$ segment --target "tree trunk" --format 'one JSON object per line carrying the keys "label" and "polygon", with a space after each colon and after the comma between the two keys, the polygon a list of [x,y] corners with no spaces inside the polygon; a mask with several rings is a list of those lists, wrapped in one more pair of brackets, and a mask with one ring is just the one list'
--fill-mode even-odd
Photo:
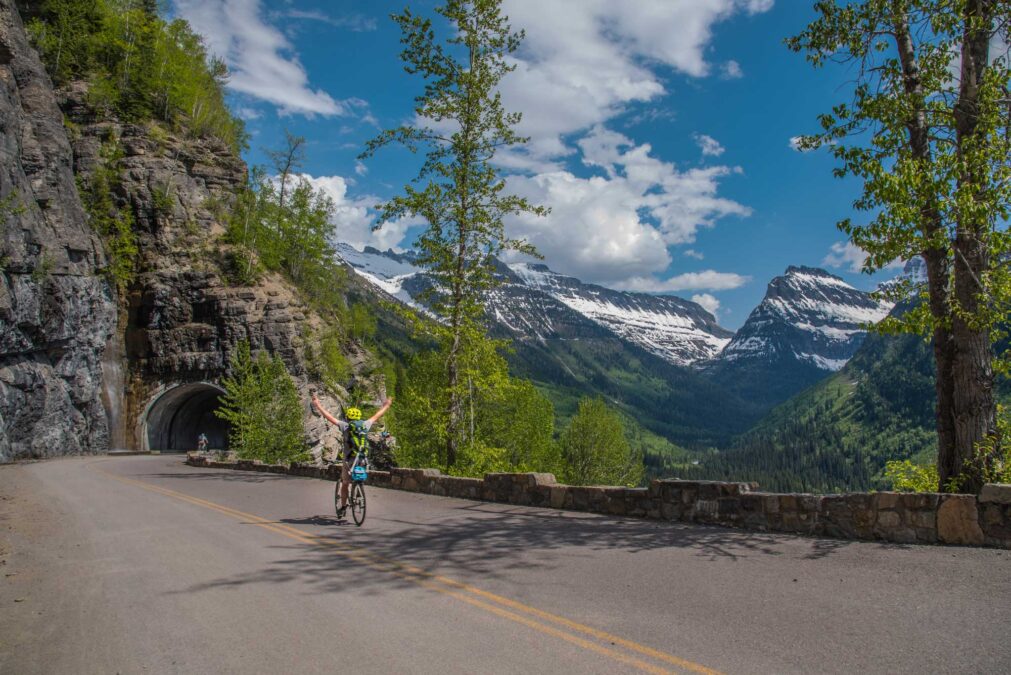
{"label": "tree trunk", "polygon": [[[981,490],[985,475],[994,459],[987,453],[981,453],[980,443],[996,435],[996,408],[993,392],[994,382],[990,334],[987,328],[974,324],[973,318],[978,316],[986,300],[981,282],[989,268],[989,216],[980,209],[963,207],[957,215],[954,262],[954,300],[956,305],[952,323],[955,427],[956,469],[963,477],[959,489],[972,494]],[[994,3],[990,0],[968,0],[964,12],[964,34],[961,52],[961,76],[958,99],[954,108],[956,140],[959,163],[958,185],[960,193],[971,195],[974,202],[977,193],[985,189],[987,166],[976,157],[982,144],[987,142],[984,129],[979,126],[980,86],[989,63],[989,47]]]}
{"label": "tree trunk", "polygon": [[948,299],[948,288],[949,268],[946,250],[929,249],[922,254],[927,264],[929,305],[934,318],[933,347],[935,366],[935,389],[936,397],[935,420],[938,439],[938,457],[937,462],[939,477],[938,491],[943,491],[945,484],[959,472],[956,448],[954,410],[954,380],[953,369],[954,355],[952,335],[948,325],[950,306]]}
{"label": "tree trunk", "polygon": [[[934,326],[933,335],[935,367],[935,388],[936,398],[935,419],[938,441],[939,491],[957,472],[957,456],[955,440],[954,407],[953,346],[950,328],[951,306],[949,299],[949,278],[950,268],[948,247],[936,242],[947,239],[935,195],[925,195],[925,204],[921,212],[919,229],[927,245],[921,255],[925,259],[928,281],[928,301]],[[930,127],[925,113],[926,105],[919,63],[916,55],[904,2],[894,2],[893,10],[894,33],[903,73],[903,86],[905,93],[922,103],[916,106],[919,111],[908,120],[907,125],[912,155],[927,166],[934,162],[930,144]]]}

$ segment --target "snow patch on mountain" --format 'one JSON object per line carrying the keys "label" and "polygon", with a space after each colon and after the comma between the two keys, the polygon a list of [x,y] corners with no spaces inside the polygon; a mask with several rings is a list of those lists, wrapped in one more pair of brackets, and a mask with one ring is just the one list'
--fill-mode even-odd
{"label": "snow patch on mountain", "polygon": [[412,263],[413,257],[408,254],[398,254],[392,251],[383,252],[371,247],[365,247],[364,251],[359,251],[349,244],[339,243],[336,247],[336,256],[347,264],[359,275],[386,293],[416,309],[423,309],[403,287],[406,281],[422,273],[422,269]]}
{"label": "snow patch on mountain", "polygon": [[[517,339],[579,339],[614,334],[674,364],[687,365],[713,358],[727,345],[733,334],[718,325],[714,316],[696,303],[672,296],[659,296],[614,290],[580,281],[554,272],[544,265],[518,263],[500,267],[501,285],[489,291],[486,300],[488,311],[501,328]],[[368,247],[360,251],[346,244],[338,244],[336,254],[362,277],[386,293],[416,308],[421,307],[412,293],[424,287],[428,278],[411,253],[384,252]]]}
{"label": "snow patch on mountain", "polygon": [[765,298],[718,357],[723,363],[788,358],[811,364],[822,370],[836,371],[843,367],[859,346],[866,334],[868,327],[882,320],[892,308],[893,304],[876,300],[868,293],[856,289],[837,276],[816,268],[790,267],[783,276],[777,277],[769,284]]}
{"label": "snow patch on mountain", "polygon": [[527,285],[545,292],[576,312],[587,317],[621,337],[674,364],[685,365],[710,359],[726,346],[732,336],[731,332],[719,326],[712,314],[696,303],[672,296],[660,296],[620,291],[582,282],[577,279],[553,272],[542,264],[516,263],[509,265],[510,270]]}

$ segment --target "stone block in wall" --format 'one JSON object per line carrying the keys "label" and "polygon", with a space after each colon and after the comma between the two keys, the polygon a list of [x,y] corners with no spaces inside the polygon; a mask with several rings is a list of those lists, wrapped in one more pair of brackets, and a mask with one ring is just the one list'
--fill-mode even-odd
{"label": "stone block in wall", "polygon": [[575,510],[584,511],[603,512],[604,506],[606,501],[605,492],[605,488],[597,486],[569,486],[569,492],[572,497],[572,508]]}
{"label": "stone block in wall", "polygon": [[443,486],[447,495],[451,497],[480,500],[483,486],[483,480],[478,478],[450,477],[442,477],[439,481]]}
{"label": "stone block in wall", "polygon": [[978,499],[982,503],[994,503],[1007,505],[1011,505],[1011,484],[988,484],[983,487]]}
{"label": "stone block in wall", "polygon": [[391,474],[389,471],[373,470],[369,472],[368,484],[380,487],[389,487],[391,482]]}
{"label": "stone block in wall", "polygon": [[569,493],[569,486],[565,485],[554,485],[549,488],[549,504],[551,508],[560,509],[564,508],[566,504],[566,499]]}
{"label": "stone block in wall", "polygon": [[1004,504],[992,502],[984,502],[979,504],[979,517],[984,536],[985,543],[990,546],[1005,548],[1011,548],[1011,504]]}
{"label": "stone block in wall", "polygon": [[894,492],[881,492],[872,494],[872,500],[875,507],[878,511],[885,510],[895,510],[901,508],[901,503],[902,493]]}
{"label": "stone block in wall", "polygon": [[654,501],[650,496],[649,488],[624,488],[622,496],[625,506],[625,515],[636,517],[648,517],[649,512],[654,510]]}
{"label": "stone block in wall", "polygon": [[982,545],[984,541],[984,536],[978,521],[978,513],[976,497],[972,495],[944,495],[941,499],[936,515],[937,539],[943,543],[965,545]]}
{"label": "stone block in wall", "polygon": [[822,506],[819,521],[819,529],[830,536],[859,539],[873,539],[876,520],[876,514],[872,508],[871,494],[843,494],[841,495],[827,495],[822,498]]}

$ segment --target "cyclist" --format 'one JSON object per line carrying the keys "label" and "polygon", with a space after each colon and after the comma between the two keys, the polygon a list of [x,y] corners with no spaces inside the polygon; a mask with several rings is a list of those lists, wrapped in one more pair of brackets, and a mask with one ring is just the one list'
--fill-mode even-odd
{"label": "cyclist", "polygon": [[352,437],[353,434],[362,436],[368,432],[372,427],[389,409],[392,403],[392,398],[387,398],[378,411],[365,421],[361,421],[361,410],[355,407],[350,407],[345,410],[346,421],[338,419],[322,406],[317,396],[314,392],[312,398],[312,403],[326,420],[338,427],[343,435],[344,446],[342,460],[340,497],[341,507],[337,514],[339,518],[343,518],[346,511],[350,485],[349,468],[353,461],[353,457],[357,450],[357,445]]}

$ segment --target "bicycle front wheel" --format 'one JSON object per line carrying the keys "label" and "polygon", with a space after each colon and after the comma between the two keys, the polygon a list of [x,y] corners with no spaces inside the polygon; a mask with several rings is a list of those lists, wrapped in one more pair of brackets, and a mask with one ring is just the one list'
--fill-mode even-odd
{"label": "bicycle front wheel", "polygon": [[364,490],[364,486],[360,483],[356,482],[351,487],[350,503],[353,517],[356,526],[361,526],[365,519],[366,511],[366,499]]}

